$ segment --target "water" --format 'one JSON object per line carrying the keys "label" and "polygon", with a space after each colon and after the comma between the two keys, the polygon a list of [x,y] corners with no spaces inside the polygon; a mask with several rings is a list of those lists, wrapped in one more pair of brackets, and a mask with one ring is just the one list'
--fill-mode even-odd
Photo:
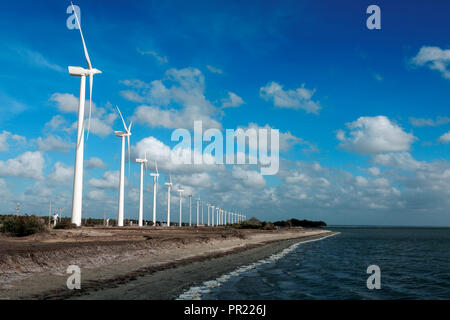
{"label": "water", "polygon": [[[246,266],[239,271],[223,276],[217,280],[208,282],[200,287],[194,288],[190,292],[197,292],[197,298],[226,300],[227,299],[450,299],[450,228],[359,228],[328,228],[341,234],[322,240],[295,245],[275,259],[267,259],[252,266]],[[366,281],[369,276],[366,272],[368,265],[378,265],[381,270],[381,290],[367,290]]]}

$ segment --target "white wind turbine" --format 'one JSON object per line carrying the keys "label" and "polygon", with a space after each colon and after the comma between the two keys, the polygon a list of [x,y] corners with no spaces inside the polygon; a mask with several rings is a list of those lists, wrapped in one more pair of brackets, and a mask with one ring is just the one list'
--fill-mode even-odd
{"label": "white wind turbine", "polygon": [[183,191],[185,190],[181,189],[176,190],[179,192],[179,227],[183,226],[182,225],[182,192],[185,192]]}
{"label": "white wind turbine", "polygon": [[198,228],[199,224],[199,208],[200,196],[197,200],[197,220],[196,225]]}
{"label": "white wind turbine", "polygon": [[83,177],[84,144],[84,122],[85,96],[86,78],[88,75],[90,82],[90,107],[89,111],[88,134],[89,135],[91,114],[92,112],[92,100],[93,78],[95,74],[100,74],[101,71],[92,67],[79,20],[74,7],[72,3],[72,8],[79,28],[85,55],[88,67],[88,69],[70,66],[68,68],[70,76],[79,76],[81,80],[80,89],[80,93],[78,113],[77,134],[76,155],[74,173],[73,193],[72,210],[72,217],[71,221],[78,226],[81,226],[82,212],[82,199]]}
{"label": "white wind turbine", "polygon": [[170,227],[170,197],[172,184],[172,180],[170,175],[169,174],[170,181],[169,183],[165,183],[165,184],[168,188],[168,200],[167,217],[167,226]]}
{"label": "white wind turbine", "polygon": [[159,175],[156,159],[155,162],[155,169],[156,173],[151,173],[150,176],[151,176],[154,178],[153,192],[153,226],[156,226],[156,206],[157,192],[157,188]]}
{"label": "white wind turbine", "polygon": [[146,154],[144,159],[136,159],[136,163],[140,163],[140,188],[139,207],[139,214],[138,223],[139,227],[142,227],[143,225],[143,181],[144,173],[143,175],[144,164],[147,171],[147,161]]}
{"label": "white wind turbine", "polygon": [[132,121],[127,129],[124,119],[118,107],[116,107],[122,120],[125,131],[114,131],[116,137],[120,137],[122,141],[121,148],[121,164],[120,168],[119,191],[118,214],[118,226],[123,226],[124,214],[124,187],[125,155],[125,137],[127,138],[128,144],[128,159],[130,163],[130,141]]}
{"label": "white wind turbine", "polygon": [[191,228],[192,224],[192,194],[190,194],[189,197],[189,225]]}

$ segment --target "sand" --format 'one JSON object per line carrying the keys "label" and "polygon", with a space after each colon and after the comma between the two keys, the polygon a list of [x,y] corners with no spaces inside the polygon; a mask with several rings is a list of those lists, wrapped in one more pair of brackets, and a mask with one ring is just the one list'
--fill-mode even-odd
{"label": "sand", "polygon": [[[230,228],[206,228],[85,228],[73,231],[65,230],[54,231],[50,234],[17,239],[1,236],[0,241],[0,299],[173,299],[191,286],[217,277],[232,270],[238,266],[256,261],[279,251],[298,241],[312,237],[321,237],[331,233],[325,230],[309,230],[291,229],[270,231],[256,230],[238,230]],[[81,269],[81,290],[68,290],[66,284],[67,277],[66,270],[69,265],[78,265]]]}

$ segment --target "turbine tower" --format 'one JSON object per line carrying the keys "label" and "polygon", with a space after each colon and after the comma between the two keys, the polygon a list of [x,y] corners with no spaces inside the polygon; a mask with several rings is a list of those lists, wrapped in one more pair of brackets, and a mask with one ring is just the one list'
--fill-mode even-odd
{"label": "turbine tower", "polygon": [[121,163],[120,170],[119,189],[118,212],[118,226],[120,227],[124,225],[124,183],[125,177],[124,179],[125,163],[125,138],[127,138],[128,144],[128,157],[130,163],[130,141],[132,121],[127,129],[124,119],[119,108],[116,106],[117,109],[123,123],[124,129],[126,131],[115,131],[115,136],[121,138]]}
{"label": "turbine tower", "polygon": [[68,68],[70,76],[76,76],[80,77],[80,93],[78,113],[77,134],[77,139],[75,161],[72,205],[72,215],[71,222],[81,227],[82,213],[83,170],[84,150],[84,121],[85,97],[86,77],[89,77],[90,83],[90,103],[88,129],[88,137],[89,135],[91,114],[92,112],[92,100],[93,78],[95,74],[100,74],[101,71],[92,67],[79,20],[74,7],[72,3],[72,8],[77,22],[78,28],[80,31],[84,52],[88,67],[88,69],[70,66]]}
{"label": "turbine tower", "polygon": [[200,198],[198,198],[197,201],[197,221],[196,225],[198,228],[199,224],[199,206]]}
{"label": "turbine tower", "polygon": [[191,194],[187,197],[189,197],[189,225],[191,228],[192,224],[192,194]]}
{"label": "turbine tower", "polygon": [[169,180],[170,182],[164,184],[168,187],[168,199],[167,216],[167,226],[170,227],[170,196],[172,184],[171,176],[169,176],[170,180]]}
{"label": "turbine tower", "polygon": [[145,163],[145,168],[147,171],[147,159],[145,154],[145,159],[136,159],[136,163],[140,163],[140,188],[139,207],[139,214],[138,223],[139,227],[142,227],[143,225],[143,178],[144,174],[143,173],[144,165]]}
{"label": "turbine tower", "polygon": [[210,226],[210,213],[209,215],[210,209],[210,205],[211,204],[207,203],[207,226]]}
{"label": "turbine tower", "polygon": [[185,192],[183,191],[185,190],[181,189],[176,190],[179,192],[179,199],[180,197],[179,202],[179,227],[183,226],[182,225],[182,192]]}
{"label": "turbine tower", "polygon": [[156,226],[156,205],[157,193],[157,189],[159,174],[156,161],[155,162],[155,169],[156,173],[151,173],[150,176],[151,176],[154,178],[153,192],[153,226]]}

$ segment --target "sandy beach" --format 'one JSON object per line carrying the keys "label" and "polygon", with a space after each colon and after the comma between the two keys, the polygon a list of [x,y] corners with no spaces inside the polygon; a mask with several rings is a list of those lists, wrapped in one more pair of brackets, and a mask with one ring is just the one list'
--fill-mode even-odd
{"label": "sandy beach", "polygon": [[[275,230],[238,230],[230,228],[132,228],[83,228],[75,230],[54,230],[47,234],[20,238],[0,236],[0,299],[173,299],[190,287],[215,278],[240,266],[266,257],[300,241],[329,235],[330,231],[297,229]],[[68,276],[66,270],[69,265],[78,265],[81,270],[81,290],[68,290],[66,284]]]}

